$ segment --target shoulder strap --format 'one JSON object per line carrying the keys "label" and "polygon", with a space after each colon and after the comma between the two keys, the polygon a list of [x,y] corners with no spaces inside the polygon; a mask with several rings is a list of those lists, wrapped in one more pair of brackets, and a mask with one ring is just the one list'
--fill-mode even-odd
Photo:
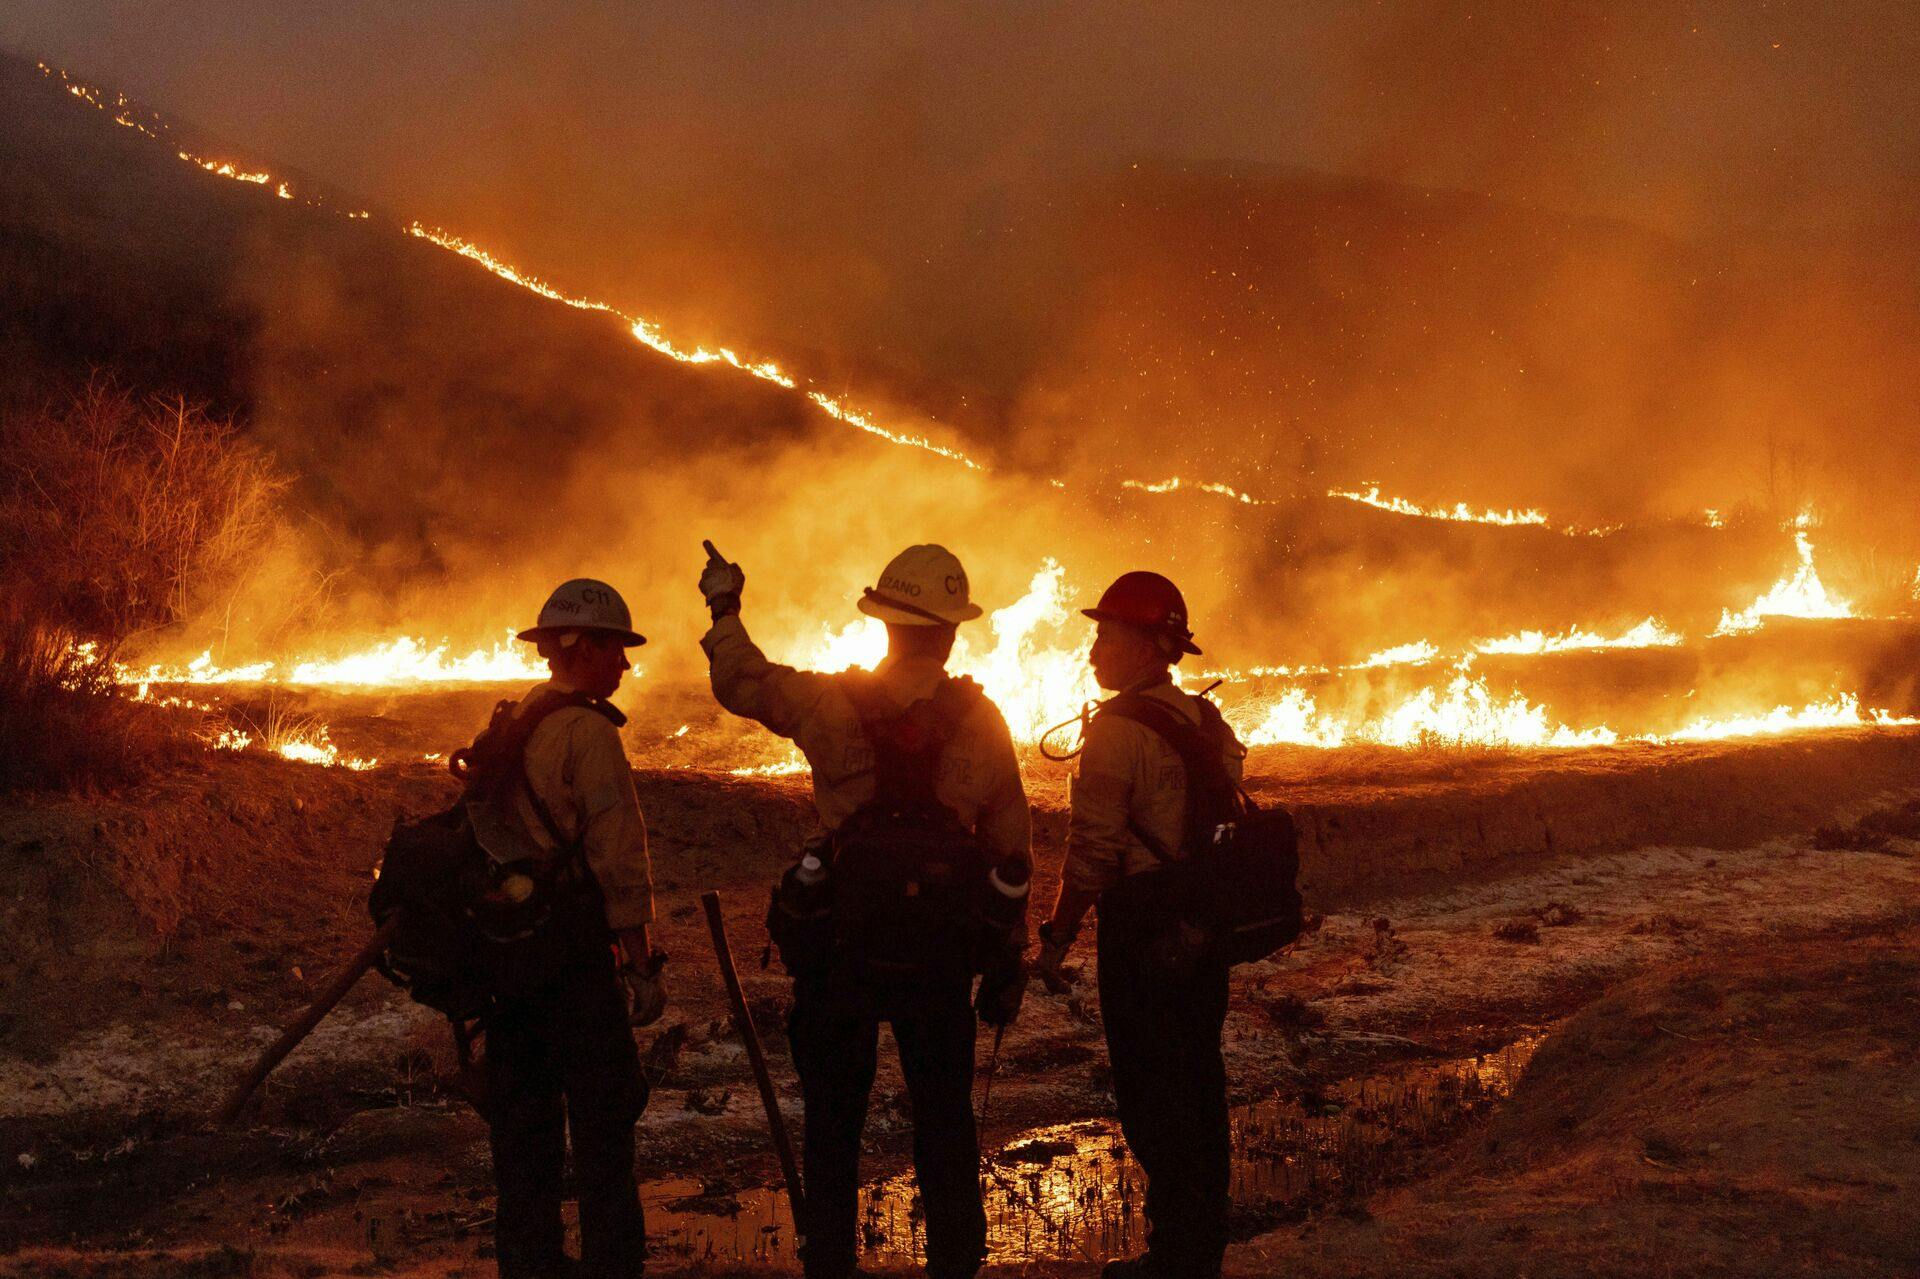
{"label": "shoulder strap", "polygon": [[843,685],[874,755],[875,800],[890,807],[910,808],[941,807],[934,786],[938,765],[962,721],[981,695],[978,684],[965,677],[947,677],[931,696],[902,707],[893,700],[870,673],[846,675]]}
{"label": "shoulder strap", "polygon": [[[1104,703],[1095,716],[1111,714],[1140,724],[1162,738],[1181,760],[1187,779],[1183,842],[1191,845],[1200,825],[1208,825],[1229,813],[1208,814],[1203,795],[1213,798],[1214,807],[1229,806],[1237,811],[1245,796],[1233,782],[1222,759],[1219,734],[1225,726],[1216,706],[1199,697],[1201,723],[1195,724],[1166,702],[1142,693],[1124,693]],[[1170,859],[1171,852],[1161,840],[1130,819],[1128,829],[1160,862]]]}
{"label": "shoulder strap", "polygon": [[580,842],[566,839],[548,806],[534,788],[526,769],[526,749],[534,732],[548,716],[564,708],[577,707],[595,711],[617,727],[625,723],[625,716],[608,702],[586,693],[548,690],[535,697],[524,709],[516,713],[512,702],[499,703],[489,727],[471,747],[456,753],[453,772],[467,782],[468,795],[487,790],[497,794],[518,782],[546,833],[563,853],[574,854],[580,852]]}
{"label": "shoulder strap", "polygon": [[543,827],[565,860],[584,859],[584,837],[570,841],[564,837],[549,807],[537,792],[526,769],[525,752],[534,730],[552,713],[568,707],[590,709],[600,714],[617,728],[626,722],[624,715],[607,701],[579,691],[563,694],[556,691],[543,695],[516,723],[526,722],[526,727],[518,742],[518,772],[521,785]]}

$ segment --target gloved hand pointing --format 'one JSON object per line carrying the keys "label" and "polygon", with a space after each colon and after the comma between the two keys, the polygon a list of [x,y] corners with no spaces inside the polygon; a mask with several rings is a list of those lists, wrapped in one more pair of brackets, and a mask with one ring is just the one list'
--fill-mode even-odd
{"label": "gloved hand pointing", "polygon": [[739,611],[745,579],[743,570],[738,565],[725,560],[709,539],[702,543],[708,558],[699,581],[699,587],[715,620]]}

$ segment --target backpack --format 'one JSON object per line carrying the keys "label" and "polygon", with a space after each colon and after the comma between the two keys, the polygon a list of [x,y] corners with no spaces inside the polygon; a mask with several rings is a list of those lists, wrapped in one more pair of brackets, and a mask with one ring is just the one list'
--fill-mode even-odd
{"label": "backpack", "polygon": [[[448,809],[419,819],[397,818],[383,854],[367,907],[377,927],[404,911],[400,927],[374,966],[419,1003],[461,1022],[481,1016],[501,996],[532,988],[557,973],[575,924],[605,930],[597,891],[579,842],[566,840],[525,774],[525,750],[532,733],[549,714],[568,706],[591,707],[619,723],[619,711],[585,694],[549,691],[516,716],[514,702],[499,702],[487,727],[471,746],[453,754],[449,769],[466,784],[460,799]],[[521,789],[559,851],[545,861],[528,856],[505,861],[488,852],[475,825],[498,821]]]}
{"label": "backpack", "polygon": [[985,917],[992,859],[983,842],[935,794],[935,778],[942,757],[961,724],[983,697],[977,684],[963,677],[947,679],[933,696],[901,709],[872,678],[848,678],[844,685],[874,754],[875,794],[831,833],[830,916],[834,954],[868,975],[896,978],[966,977],[978,972],[987,955]]}
{"label": "backpack", "polygon": [[1129,822],[1129,830],[1161,864],[1153,870],[1129,877],[1119,884],[1121,912],[1151,918],[1159,928],[1183,925],[1206,936],[1208,946],[1231,964],[1259,961],[1298,938],[1303,926],[1303,904],[1297,886],[1298,860],[1296,827],[1283,808],[1261,809],[1231,777],[1222,761],[1220,745],[1227,728],[1213,702],[1197,699],[1203,720],[1198,726],[1164,701],[1137,692],[1114,697],[1100,711],[1142,724],[1164,740],[1180,757],[1187,776],[1186,816],[1179,856],[1137,823]]}

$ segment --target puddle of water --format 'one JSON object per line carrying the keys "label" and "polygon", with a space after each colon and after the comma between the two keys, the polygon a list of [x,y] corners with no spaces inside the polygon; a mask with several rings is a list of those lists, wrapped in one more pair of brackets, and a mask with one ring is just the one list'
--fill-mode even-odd
{"label": "puddle of water", "polygon": [[[1349,1081],[1308,1099],[1274,1098],[1233,1109],[1233,1186],[1236,1220],[1278,1223],[1345,1196],[1368,1193],[1396,1177],[1415,1153],[1506,1096],[1543,1038],[1535,1034],[1484,1056],[1402,1066],[1390,1073]],[[1113,1121],[1093,1120],[1028,1130],[982,1164],[982,1182],[992,1261],[1073,1260],[1096,1262],[1137,1251],[1145,1243],[1144,1180]],[[785,1192],[764,1187],[704,1198],[697,1180],[670,1180],[642,1187],[653,1250],[711,1264],[798,1271]],[[862,1194],[863,1262],[877,1267],[924,1264],[924,1220],[911,1172],[869,1185]]]}

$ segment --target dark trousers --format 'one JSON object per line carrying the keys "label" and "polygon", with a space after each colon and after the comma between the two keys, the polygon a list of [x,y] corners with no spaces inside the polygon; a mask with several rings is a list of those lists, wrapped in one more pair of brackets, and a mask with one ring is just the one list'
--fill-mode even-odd
{"label": "dark trousers", "polygon": [[1164,1273],[1208,1279],[1219,1274],[1227,1239],[1231,1148],[1221,1041],[1228,1000],[1228,970],[1224,961],[1204,961],[1192,975],[1176,982],[1155,971],[1148,959],[1146,940],[1138,928],[1110,925],[1103,907],[1098,938],[1098,989],[1123,1137],[1149,1180],[1146,1201],[1150,1252]]}
{"label": "dark trousers", "polygon": [[850,1275],[856,1264],[860,1141],[876,1071],[879,1023],[886,1020],[892,1028],[911,1105],[914,1165],[926,1216],[928,1272],[933,1276],[972,1276],[985,1258],[986,1225],[980,1190],[977,1135],[971,1102],[975,1031],[968,979],[906,984],[873,983],[839,970],[798,978],[788,1032],[804,1101],[804,1272],[811,1279]]}
{"label": "dark trousers", "polygon": [[635,1180],[633,1132],[646,1098],[620,980],[609,953],[599,949],[570,961],[556,979],[502,1004],[487,1020],[486,1059],[492,1154],[497,1185],[496,1246],[501,1279],[524,1279],[559,1274],[565,1265],[561,1208],[564,1158],[570,1130],[582,1245],[582,1272],[597,1279],[622,1279],[644,1273],[645,1228]]}

